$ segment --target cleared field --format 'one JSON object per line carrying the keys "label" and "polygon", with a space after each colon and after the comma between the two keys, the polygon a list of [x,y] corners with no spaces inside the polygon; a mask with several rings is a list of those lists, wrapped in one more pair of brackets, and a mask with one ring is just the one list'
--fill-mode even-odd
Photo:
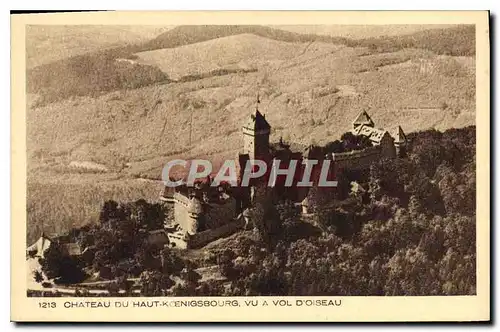
{"label": "cleared field", "polygon": [[127,44],[144,42],[171,28],[170,27],[152,26],[120,26],[64,25],[32,25],[27,27],[26,35],[27,55],[27,69],[40,65],[73,56],[122,45]]}
{"label": "cleared field", "polygon": [[27,186],[27,243],[33,243],[44,231],[47,235],[54,234],[61,234],[74,227],[78,227],[88,223],[97,222],[100,210],[104,201],[112,199],[121,202],[134,201],[141,198],[147,200],[156,201],[162,189],[162,183],[138,180],[113,180],[101,178],[97,175],[90,175],[86,177],[58,179],[58,182],[38,182],[28,181]]}
{"label": "cleared field", "polygon": [[284,61],[303,56],[308,50],[308,54],[326,54],[342,47],[331,44],[323,43],[313,43],[313,47],[309,47],[312,43],[292,43],[274,40],[257,36],[252,34],[242,34],[210,40],[203,42],[179,47],[136,53],[142,63],[157,66],[172,79],[177,80],[184,76],[205,73],[220,69],[240,69],[244,70],[267,67],[279,67]]}

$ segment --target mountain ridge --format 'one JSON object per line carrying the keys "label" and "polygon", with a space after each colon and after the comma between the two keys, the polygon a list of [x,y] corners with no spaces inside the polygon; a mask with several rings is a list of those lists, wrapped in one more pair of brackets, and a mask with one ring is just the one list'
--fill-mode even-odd
{"label": "mountain ridge", "polygon": [[[159,49],[171,48],[236,34],[249,33],[267,38],[289,42],[302,43],[317,41],[342,44],[348,47],[365,47],[375,53],[394,52],[407,48],[420,48],[439,54],[473,56],[475,47],[475,27],[468,26],[425,31],[403,36],[357,40],[351,40],[347,38],[298,34],[262,26],[215,26],[178,26],[161,34],[152,40],[145,43],[109,49],[94,53],[76,56],[28,69],[27,74],[27,91],[42,96],[37,104],[44,105],[51,102],[74,96],[92,96],[100,92],[108,92],[126,88],[137,87],[160,83],[167,83],[171,80],[156,67],[139,65],[126,67],[122,64],[117,64],[115,60],[121,58],[132,58],[135,53]],[[133,71],[134,75],[128,75],[128,71]],[[59,84],[62,80],[66,84]]]}

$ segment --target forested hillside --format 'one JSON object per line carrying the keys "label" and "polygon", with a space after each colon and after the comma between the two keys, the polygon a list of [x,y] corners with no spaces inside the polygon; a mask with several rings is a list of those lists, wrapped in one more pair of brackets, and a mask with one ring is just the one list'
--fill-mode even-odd
{"label": "forested hillside", "polygon": [[92,54],[76,56],[33,68],[27,72],[27,92],[40,95],[35,106],[42,106],[71,97],[84,96],[96,97],[117,90],[138,88],[156,83],[169,83],[167,75],[155,67],[126,61],[118,61],[114,50]]}
{"label": "forested hillside", "polygon": [[176,47],[239,34],[251,34],[279,41],[308,43],[309,42],[322,42],[345,45],[349,47],[368,47],[374,50],[385,52],[392,52],[406,48],[419,48],[432,51],[438,54],[470,56],[475,54],[475,29],[473,25],[466,25],[441,29],[432,29],[405,35],[395,36],[386,36],[374,38],[356,39],[309,34],[301,34],[263,26],[239,25],[226,25],[222,26],[212,25],[210,26],[183,26],[177,27],[162,34],[142,46],[142,51]]}
{"label": "forested hillside", "polygon": [[281,228],[276,238],[268,238],[263,231],[259,239],[268,239],[266,248],[263,252],[258,241],[242,236],[224,245],[233,248],[223,251],[221,267],[227,277],[232,281],[230,294],[235,295],[464,295],[476,294],[475,190],[475,126],[462,129],[452,129],[444,132],[428,131],[412,134],[407,158],[381,161],[371,167],[369,175],[369,187],[365,196],[356,204],[320,214],[317,223],[321,231],[315,232],[299,221],[299,213],[289,204],[284,203],[278,207],[278,216],[273,227]]}
{"label": "forested hillside", "polygon": [[[312,220],[300,214],[299,208],[290,202],[281,202],[265,216],[262,224],[255,224],[254,230],[247,230],[217,241],[202,249],[203,255],[137,244],[136,228],[153,229],[160,226],[164,213],[157,207],[138,202],[133,205],[107,202],[101,211],[100,223],[78,231],[80,241],[95,245],[97,251],[92,269],[109,280],[116,280],[110,287],[110,294],[117,294],[118,289],[131,290],[127,278],[140,278],[141,292],[149,296],[173,295],[186,296],[330,295],[360,296],[377,295],[476,295],[475,126],[441,132],[433,130],[409,134],[410,144],[405,158],[385,160],[373,165],[365,175],[353,175],[348,181],[358,181],[366,187],[366,191],[349,192],[347,199],[351,202],[332,210],[317,206],[318,212]],[[202,279],[195,269],[215,266],[226,279]],[[58,270],[59,260],[44,263],[45,274]],[[124,222],[109,224],[118,214]],[[144,213],[131,213],[136,208],[142,209]],[[82,271],[75,269],[75,276],[80,276]],[[141,215],[140,223],[133,218]]]}

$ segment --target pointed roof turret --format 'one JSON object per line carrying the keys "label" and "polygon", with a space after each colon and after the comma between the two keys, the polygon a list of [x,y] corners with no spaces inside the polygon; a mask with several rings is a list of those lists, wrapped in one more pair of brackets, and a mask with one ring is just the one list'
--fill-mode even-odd
{"label": "pointed roof turret", "polygon": [[251,129],[256,131],[265,130],[269,130],[272,128],[271,127],[265,118],[265,116],[261,114],[259,110],[255,110],[250,116],[250,118],[244,127],[248,129]]}
{"label": "pointed roof turret", "polygon": [[400,144],[405,143],[407,139],[405,134],[401,127],[402,126],[398,126],[395,131],[393,135],[394,141],[395,143],[399,143]]}
{"label": "pointed roof turret", "polygon": [[353,121],[353,125],[355,128],[362,125],[366,125],[372,127],[374,127],[374,123],[366,111],[363,111],[358,114],[357,118]]}
{"label": "pointed roof turret", "polygon": [[36,255],[43,258],[46,250],[51,246],[52,240],[50,239],[42,232],[42,236],[33,244],[27,248],[27,252],[32,252]]}

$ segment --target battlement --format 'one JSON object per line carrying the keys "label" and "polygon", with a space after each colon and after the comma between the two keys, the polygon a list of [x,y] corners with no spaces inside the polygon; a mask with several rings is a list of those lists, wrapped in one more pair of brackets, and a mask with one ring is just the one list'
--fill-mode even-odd
{"label": "battlement", "polygon": [[174,202],[177,203],[178,203],[186,207],[189,205],[190,201],[190,199],[186,196],[180,193],[176,192],[173,195]]}
{"label": "battlement", "polygon": [[231,220],[231,222],[222,225],[217,228],[211,229],[193,234],[187,235],[187,248],[199,248],[221,237],[230,235],[244,227],[245,223],[244,218],[238,218],[235,220]]}
{"label": "battlement", "polygon": [[332,153],[332,157],[334,161],[335,168],[337,171],[341,169],[359,170],[368,168],[372,163],[377,161],[381,158],[383,154],[383,150],[381,146],[372,146],[374,147],[369,147],[362,150],[356,150],[348,152],[338,153]]}
{"label": "battlement", "polygon": [[347,160],[353,160],[365,157],[376,155],[380,155],[382,150],[380,146],[371,146],[373,147],[369,147],[362,150],[354,150],[347,152],[337,153],[333,153],[331,154],[334,161],[337,162]]}
{"label": "battlement", "polygon": [[174,216],[177,223],[186,231],[191,235],[197,233],[200,227],[204,229],[215,229],[231,221],[236,216],[237,208],[235,198],[227,195],[226,199],[222,199],[209,201],[193,197],[191,198],[181,193],[176,192],[173,196],[174,208]]}

